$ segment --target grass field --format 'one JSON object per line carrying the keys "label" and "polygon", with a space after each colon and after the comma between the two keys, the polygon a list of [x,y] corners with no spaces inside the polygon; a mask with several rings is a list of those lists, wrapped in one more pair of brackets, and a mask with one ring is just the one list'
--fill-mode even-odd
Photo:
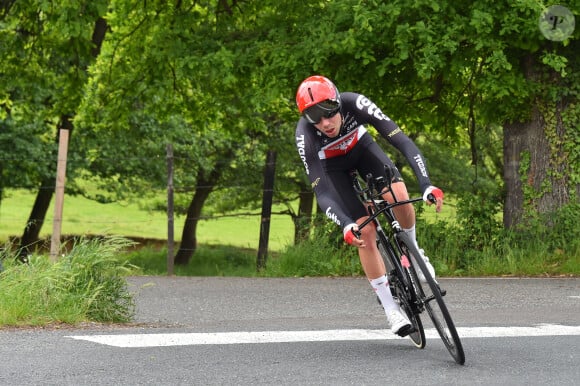
{"label": "grass field", "polygon": [[[442,238],[437,231],[440,227],[421,226],[418,230],[421,245],[430,251],[439,274],[446,276],[499,276],[503,275],[524,276],[578,275],[580,271],[580,255],[576,238],[559,240],[558,234],[531,239],[523,245],[511,245],[507,234],[499,234],[493,243],[477,248],[469,248],[469,240],[474,234],[476,242],[480,234],[477,229],[467,229],[468,234],[452,233]],[[166,251],[160,250],[167,238],[167,217],[165,213],[145,211],[139,203],[122,203],[102,204],[79,197],[66,196],[64,204],[62,234],[66,236],[79,236],[94,235],[146,239],[153,242],[131,256],[131,262],[150,274],[164,273],[166,268]],[[192,276],[224,275],[249,276],[256,274],[256,253],[259,243],[260,215],[240,217],[224,217],[200,222],[197,229],[198,249],[192,260],[180,274]],[[305,245],[292,246],[293,236],[293,225],[289,216],[272,216],[270,234],[269,251],[273,252],[268,263],[269,274],[283,276],[350,275],[358,269],[350,264],[358,261],[353,250],[343,256],[332,243],[313,240]],[[33,193],[19,190],[5,192],[5,196],[0,205],[0,245],[11,236],[21,236],[35,197]],[[436,214],[433,207],[427,208],[419,215],[429,223],[441,220],[449,223],[455,220],[455,208],[452,200],[447,200],[442,214]],[[48,212],[41,236],[50,236],[52,229],[53,207]],[[184,219],[180,217],[175,219],[175,238],[179,243]],[[547,228],[542,231],[545,235],[552,228]]]}
{"label": "grass field", "polygon": [[[65,195],[63,212],[62,235],[115,235],[166,240],[168,232],[167,213],[142,210],[138,203],[115,203],[103,204],[80,197]],[[259,244],[260,216],[245,216],[241,217],[226,217],[201,221],[197,230],[198,242],[205,244],[229,245],[246,248],[257,249]],[[35,194],[21,190],[14,191],[8,190],[0,203],[0,242],[4,242],[11,236],[21,236],[35,199]],[[281,250],[293,240],[293,225],[289,216],[275,215],[271,219],[269,249],[275,251]],[[40,236],[51,236],[53,227],[54,207],[50,206]],[[180,241],[184,220],[184,216],[174,218],[174,232],[176,241]]]}
{"label": "grass field", "polygon": [[[61,235],[116,235],[141,238],[166,240],[168,232],[167,217],[166,213],[143,210],[137,202],[127,203],[114,203],[102,204],[82,197],[65,195]],[[225,217],[200,221],[197,230],[198,243],[211,245],[227,245],[245,248],[257,249],[259,244],[260,216],[245,216]],[[5,195],[0,204],[0,242],[4,242],[11,236],[21,236],[33,205],[36,193],[20,190],[5,190]],[[273,251],[281,251],[293,241],[293,224],[289,215],[273,215],[271,219],[269,249]],[[428,220],[437,218],[454,219],[455,210],[452,200],[448,200],[441,214],[436,214],[431,206],[421,215]],[[41,233],[41,237],[49,237],[52,233],[54,212],[54,199],[48,211]],[[177,216],[174,221],[174,233],[176,242],[180,240],[184,221],[184,216]],[[274,208],[273,212],[286,208]]]}

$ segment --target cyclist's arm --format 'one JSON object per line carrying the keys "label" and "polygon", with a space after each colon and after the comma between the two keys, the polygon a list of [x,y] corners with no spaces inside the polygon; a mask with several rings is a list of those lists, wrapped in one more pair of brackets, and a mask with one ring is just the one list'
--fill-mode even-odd
{"label": "cyclist's arm", "polygon": [[403,133],[399,126],[381,111],[376,104],[363,95],[351,93],[346,97],[351,99],[355,98],[355,104],[362,121],[375,127],[380,134],[391,144],[404,155],[411,166],[418,181],[422,193],[431,185],[424,157],[413,141],[407,135]]}
{"label": "cyclist's arm", "polygon": [[313,190],[316,196],[317,202],[320,207],[327,217],[333,221],[342,228],[355,222],[343,210],[340,204],[340,196],[322,167],[322,163],[318,155],[318,150],[313,141],[309,137],[307,130],[312,129],[300,124],[304,122],[303,121],[302,118],[296,131],[296,144],[299,155],[302,160]]}
{"label": "cyclist's arm", "polygon": [[415,143],[399,129],[400,130],[386,139],[402,153],[410,164],[418,180],[421,192],[424,192],[431,184],[427,168],[425,159]]}

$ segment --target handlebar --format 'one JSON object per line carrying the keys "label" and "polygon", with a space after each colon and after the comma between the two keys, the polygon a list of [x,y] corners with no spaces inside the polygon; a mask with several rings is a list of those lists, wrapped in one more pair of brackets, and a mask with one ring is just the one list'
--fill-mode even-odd
{"label": "handlebar", "polygon": [[[386,179],[382,176],[375,178],[370,173],[365,176],[366,188],[362,187],[356,171],[351,172],[354,188],[361,198],[362,201],[370,204],[374,210],[370,213],[369,218],[359,225],[359,231],[350,230],[356,238],[360,238],[361,234],[360,230],[369,223],[375,220],[381,214],[391,210],[397,206],[418,202],[423,200],[422,196],[399,201],[391,187],[394,174],[394,170],[390,166],[385,166],[385,171]],[[389,203],[381,196],[386,193],[390,193],[393,198],[393,202]],[[437,203],[434,194],[429,194],[427,199],[433,203]]]}

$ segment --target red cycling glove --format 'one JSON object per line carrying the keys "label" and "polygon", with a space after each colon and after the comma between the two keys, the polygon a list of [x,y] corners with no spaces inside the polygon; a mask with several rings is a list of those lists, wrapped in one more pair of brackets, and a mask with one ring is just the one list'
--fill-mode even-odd
{"label": "red cycling glove", "polygon": [[442,190],[434,186],[429,186],[425,191],[423,195],[423,200],[428,203],[433,203],[433,202],[429,196],[432,195],[436,201],[440,199],[443,200],[444,196],[444,194]]}
{"label": "red cycling glove", "polygon": [[352,233],[353,228],[355,231],[359,229],[358,228],[357,224],[353,223],[347,225],[343,230],[344,241],[349,245],[353,245],[353,241],[357,238],[353,232]]}

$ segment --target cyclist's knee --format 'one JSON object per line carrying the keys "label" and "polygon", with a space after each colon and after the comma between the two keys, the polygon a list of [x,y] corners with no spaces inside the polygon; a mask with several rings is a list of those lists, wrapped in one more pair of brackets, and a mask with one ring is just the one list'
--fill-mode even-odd
{"label": "cyclist's knee", "polygon": [[[374,240],[376,236],[376,228],[374,223],[369,223],[360,230],[361,232],[361,238],[367,240]],[[366,218],[362,218],[357,221],[357,224],[361,224]]]}
{"label": "cyclist's knee", "polygon": [[404,182],[400,181],[401,182],[397,182],[393,183],[391,187],[395,194],[398,200],[405,200],[409,199],[408,191]]}

